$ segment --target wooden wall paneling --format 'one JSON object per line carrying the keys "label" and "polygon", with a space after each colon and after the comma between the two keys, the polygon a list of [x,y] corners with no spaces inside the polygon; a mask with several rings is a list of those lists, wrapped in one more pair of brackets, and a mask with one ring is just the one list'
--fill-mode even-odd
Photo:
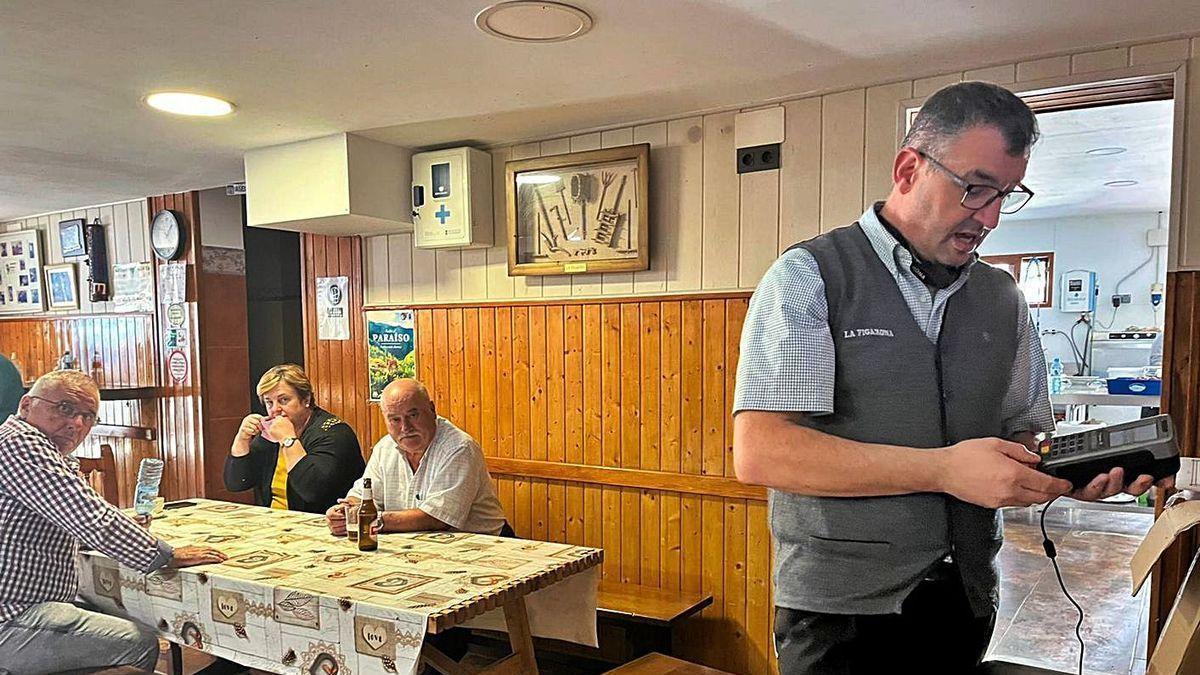
{"label": "wooden wall paneling", "polygon": [[[601,279],[601,294],[606,295],[628,295],[634,293],[633,272],[618,272],[599,275]],[[627,146],[634,143],[634,129],[629,127],[601,132],[601,148],[609,148]],[[653,167],[650,174],[653,175]]]}
{"label": "wooden wall paneling", "polygon": [[[567,414],[567,405],[565,397],[566,374],[565,369],[565,308],[561,306],[546,307],[546,381],[545,396],[547,416],[546,429],[547,461],[562,463],[566,461],[566,443],[564,425]],[[547,490],[547,538],[552,541],[567,542],[566,484],[559,481],[549,482]]]}
{"label": "wooden wall paneling", "polygon": [[[518,298],[529,297],[540,297],[542,293],[542,278],[538,276],[518,276],[512,278],[513,288],[513,296]],[[540,147],[538,143],[534,142],[511,147],[509,160],[519,160],[538,157],[540,152]],[[505,195],[506,191],[502,191],[496,195]],[[507,241],[507,233],[501,240]],[[505,201],[502,196],[500,202]],[[502,171],[501,175],[502,179],[504,175]]]}
{"label": "wooden wall paneling", "polygon": [[[667,125],[667,145],[651,168],[652,176],[665,169],[668,195],[662,197],[656,208],[664,210],[659,229],[651,233],[651,245],[662,250],[665,256],[666,276],[666,290],[672,292],[700,290],[702,281],[703,233],[702,223],[704,210],[703,189],[704,154],[703,150],[704,124],[702,116],[669,121]],[[652,194],[657,190],[651,185]]]}
{"label": "wooden wall paneling", "polygon": [[724,503],[724,528],[725,540],[722,552],[724,563],[724,575],[723,584],[725,628],[728,637],[722,646],[725,653],[724,667],[736,672],[747,672],[749,643],[746,630],[747,600],[747,525],[746,500],[726,499]]}
{"label": "wooden wall paneling", "polygon": [[[748,308],[748,301],[740,298],[727,300],[725,306],[724,346],[725,350],[724,372],[725,380],[725,417],[729,417],[733,407],[735,393],[737,366],[742,328]],[[731,418],[726,419],[724,441],[724,476],[735,477],[732,448],[733,442],[733,427]]]}
{"label": "wooden wall paneling", "polygon": [[633,292],[640,294],[662,293],[667,290],[666,281],[668,277],[670,256],[669,251],[662,243],[662,238],[668,231],[677,228],[678,210],[674,202],[675,195],[672,188],[676,181],[674,160],[667,149],[668,139],[668,126],[666,121],[652,124],[636,126],[633,130],[633,142],[637,144],[646,143],[650,144],[649,169],[649,234],[650,254],[649,269],[633,272]]}
{"label": "wooden wall paneling", "polygon": [[[512,311],[512,363],[513,377],[512,381],[513,427],[513,458],[529,459],[531,448],[531,420],[532,408],[530,403],[529,318],[529,306],[516,306]],[[528,480],[519,477],[514,481],[513,490],[514,515],[516,522],[514,526],[520,536],[528,537],[532,531],[532,517],[531,486]]]}
{"label": "wooden wall paneling", "polygon": [[385,304],[390,303],[389,292],[390,280],[389,276],[388,251],[389,236],[385,235],[366,237],[362,240],[365,251],[364,260],[364,271],[366,278],[366,292],[364,300],[366,305]]}
{"label": "wooden wall paneling", "polygon": [[[661,470],[660,381],[662,377],[661,359],[661,304],[653,302],[639,305],[630,303],[635,309],[640,309],[640,344],[636,353],[641,356],[639,389],[640,399],[640,411],[638,422],[640,433],[640,469]],[[642,489],[640,496],[640,578],[642,584],[657,587],[661,586],[661,514],[660,501],[662,492]]]}
{"label": "wooden wall paneling", "polygon": [[[682,373],[681,356],[681,336],[682,322],[681,303],[677,301],[661,302],[660,359],[661,380],[660,401],[660,467],[663,471],[680,473]],[[660,496],[660,521],[659,530],[661,537],[659,572],[661,586],[668,589],[680,588],[681,536],[681,508],[680,495],[664,491]]]}
{"label": "wooden wall paneling", "polygon": [[703,116],[703,190],[701,285],[702,289],[716,289],[735,288],[738,283],[738,260],[729,252],[740,250],[738,241],[739,184],[735,163],[734,132],[734,111]]}
{"label": "wooden wall paneling", "polygon": [[[565,441],[565,462],[584,464],[585,429],[584,419],[583,307],[578,305],[564,306],[564,360],[565,380],[564,387],[565,415],[564,421]],[[586,511],[584,501],[584,487],[577,483],[568,483],[565,488],[566,512],[566,541],[581,546],[584,542],[584,518]]]}
{"label": "wooden wall paneling", "polygon": [[447,390],[448,410],[451,420],[466,427],[466,382],[464,368],[466,334],[462,307],[451,307],[446,310],[447,330],[446,334],[448,357],[447,369],[449,378]]}
{"label": "wooden wall paneling", "polygon": [[486,455],[498,455],[497,416],[498,411],[497,396],[497,373],[499,365],[497,351],[496,320],[496,309],[489,307],[479,308],[479,340],[480,360],[479,383],[480,398],[479,399],[481,436],[477,438]]}
{"label": "wooden wall paneling", "polygon": [[[681,356],[682,373],[681,382],[681,474],[701,474],[703,468],[704,408],[704,336],[703,305],[699,302],[687,302],[682,305]],[[701,497],[683,494],[680,498],[681,556],[681,588],[688,591],[700,591],[702,584]]]}
{"label": "wooden wall paneling", "polygon": [[[621,375],[619,380],[621,413],[620,420],[621,466],[634,469],[640,465],[640,365],[639,361],[640,343],[640,325],[639,306],[634,303],[621,303],[621,346],[620,353]],[[621,578],[623,582],[641,583],[641,529],[642,521],[640,491],[628,488],[621,488],[621,521],[623,533],[621,567]]]}
{"label": "wooden wall paneling", "polygon": [[[1168,254],[1181,266],[1188,266],[1194,269],[1200,264],[1200,207],[1195,205],[1196,195],[1200,195],[1200,152],[1185,150],[1182,143],[1175,143],[1174,150],[1176,155],[1184,151],[1179,160],[1181,166],[1179,184],[1182,194],[1178,199],[1178,212],[1176,219],[1180,226],[1172,243],[1178,250]],[[1200,129],[1200,54],[1194,53],[1187,63],[1187,79],[1183,114],[1175,114],[1175,123],[1190,131]],[[1173,207],[1176,199],[1173,195]],[[1176,266],[1168,265],[1169,269]]]}
{"label": "wooden wall paneling", "polygon": [[746,514],[747,537],[746,542],[746,599],[747,673],[766,673],[773,660],[774,648],[772,628],[774,610],[771,580],[773,571],[772,548],[767,517],[767,506],[765,502],[747,501]]}
{"label": "wooden wall paneling", "polygon": [[[503,307],[496,310],[496,319],[497,391],[497,408],[499,412],[498,429],[499,450],[498,455],[502,457],[514,457],[514,400],[517,395],[514,388],[514,375],[513,371],[514,357],[513,327],[512,308]],[[513,479],[504,479],[499,482],[499,494],[514,530],[517,526],[514,496],[515,485]]]}
{"label": "wooden wall paneling", "polygon": [[740,213],[738,287],[753,288],[777,257],[779,248],[780,170],[771,170],[740,175]]}
{"label": "wooden wall paneling", "polygon": [[[545,297],[565,297],[572,295],[572,275],[548,275],[541,277],[542,290]],[[543,157],[569,153],[571,149],[571,139],[565,137],[540,142],[539,147],[539,156]]]}
{"label": "wooden wall paneling", "polygon": [[461,300],[463,296],[462,281],[462,264],[461,251],[457,249],[444,249],[434,251],[436,275],[436,297],[439,302],[452,302]]}
{"label": "wooden wall paneling", "polygon": [[412,237],[411,233],[387,235],[388,267],[389,282],[388,287],[388,302],[396,304],[405,304],[413,301],[413,280]]}
{"label": "wooden wall paneling", "polygon": [[781,167],[779,171],[780,190],[778,253],[795,244],[820,234],[821,150],[821,100],[819,96],[785,103],[785,139],[781,149]]}
{"label": "wooden wall paneling", "polygon": [[510,157],[510,148],[492,149],[493,205],[494,245],[487,249],[487,298],[514,298],[514,279],[508,275],[507,242],[506,178],[505,163]]}
{"label": "wooden wall paneling", "polygon": [[865,206],[886,198],[890,192],[892,184],[892,169],[895,156],[901,140],[898,135],[902,129],[899,125],[902,114],[901,101],[912,98],[912,83],[907,81],[873,87],[866,89],[863,202]]}
{"label": "wooden wall paneling", "polygon": [[[602,287],[601,274],[578,274],[572,276],[572,296],[597,296],[602,294]],[[601,133],[597,132],[576,136],[570,138],[570,152],[578,152],[601,149],[602,143]]]}
{"label": "wooden wall paneling", "polygon": [[[601,305],[589,304],[582,306],[582,355],[581,359],[583,400],[582,412],[584,439],[584,463],[591,465],[603,465],[604,414],[603,403],[603,374],[607,368],[596,369],[595,364],[603,364],[604,334]],[[584,538],[586,546],[597,547],[603,546],[602,515],[602,492],[599,488],[588,486],[583,488],[584,506]]]}
{"label": "wooden wall paneling", "polygon": [[[529,398],[530,442],[529,455],[531,459],[545,461],[548,456],[548,437],[547,380],[548,376],[546,306],[529,307],[529,333],[527,349],[529,369]],[[531,482],[530,489],[532,534],[535,539],[546,540],[548,530],[548,484],[543,480]]]}
{"label": "wooden wall paneling", "polygon": [[[703,352],[704,356],[702,474],[723,477],[725,468],[725,418],[726,414],[724,361],[725,357],[725,302],[718,300],[703,301]],[[714,603],[702,612],[705,618],[718,622],[724,617],[724,605],[715,599],[724,595],[724,549],[725,543],[724,500],[718,497],[703,496],[701,500],[701,519],[703,524],[701,548],[702,553],[701,568],[704,590],[714,595]]]}
{"label": "wooden wall paneling", "polygon": [[438,280],[437,255],[434,250],[415,248],[415,238],[410,237],[412,264],[412,294],[414,302],[433,302],[438,300]]}
{"label": "wooden wall paneling", "polygon": [[473,438],[482,443],[480,392],[480,374],[483,369],[480,353],[480,308],[469,307],[462,310],[463,352],[463,382],[464,410],[462,419],[463,427]]}
{"label": "wooden wall paneling", "polygon": [[[1200,364],[1196,356],[1200,347],[1200,272],[1170,272],[1167,276],[1167,304],[1164,320],[1167,331],[1164,342],[1164,363],[1167,367],[1163,380],[1163,410],[1170,414],[1175,424],[1181,455],[1194,457],[1200,455]],[[1162,557],[1155,573],[1156,583],[1151,583],[1148,646],[1152,650],[1195,554],[1200,547],[1195,533],[1190,531],[1181,535]],[[1161,506],[1156,506],[1156,514],[1161,511]]]}
{"label": "wooden wall paneling", "polygon": [[[602,325],[603,372],[601,377],[603,438],[601,448],[602,464],[606,466],[622,466],[621,447],[621,312],[620,305],[601,305]],[[612,487],[602,489],[603,529],[603,546],[606,551],[603,574],[607,578],[621,579],[622,552],[625,542],[622,536],[621,501],[620,488]]]}
{"label": "wooden wall paneling", "polygon": [[862,214],[865,90],[858,89],[822,97],[822,138],[821,225],[822,232],[853,223]]}

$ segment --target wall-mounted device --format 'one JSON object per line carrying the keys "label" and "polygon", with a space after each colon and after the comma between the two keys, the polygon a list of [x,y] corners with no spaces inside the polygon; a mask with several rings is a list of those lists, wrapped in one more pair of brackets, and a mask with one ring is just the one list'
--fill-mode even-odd
{"label": "wall-mounted device", "polygon": [[414,227],[414,244],[416,248],[471,248],[490,247],[493,243],[492,158],[488,153],[474,148],[461,147],[415,154],[412,157],[412,211]]}
{"label": "wall-mounted device", "polygon": [[1096,296],[1098,291],[1096,273],[1091,271],[1081,270],[1074,270],[1064,273],[1061,278],[1060,311],[1072,313],[1091,312],[1095,311]]}
{"label": "wall-mounted device", "polygon": [[111,296],[109,285],[109,271],[104,226],[97,217],[94,222],[85,226],[85,236],[87,252],[87,262],[89,273],[89,297],[92,302],[99,302],[108,301]]}
{"label": "wall-mounted device", "polygon": [[1126,485],[1142,474],[1151,475],[1157,480],[1174,475],[1180,468],[1179,453],[1173,425],[1168,415],[1164,414],[1138,420],[1054,437],[1043,443],[1039,449],[1042,459],[1038,467],[1042,472],[1071,481],[1075,489],[1083,488],[1099,475],[1118,467],[1123,468]]}

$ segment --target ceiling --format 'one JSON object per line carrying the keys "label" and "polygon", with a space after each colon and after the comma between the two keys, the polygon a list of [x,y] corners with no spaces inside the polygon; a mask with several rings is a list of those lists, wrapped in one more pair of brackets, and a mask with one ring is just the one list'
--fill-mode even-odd
{"label": "ceiling", "polygon": [[[1147,212],[1168,209],[1170,201],[1173,101],[1165,100],[1038,114],[1042,135],[1032,152],[1024,183],[1035,192],[1035,197],[1017,214],[1004,216],[1005,220],[1023,220],[1102,213]],[[1089,155],[1088,149],[1123,147],[1125,152],[1112,155]],[[1134,186],[1106,186],[1105,182],[1137,180]]]}
{"label": "ceiling", "polygon": [[[885,2],[874,0],[576,0],[595,19],[592,31],[576,41],[538,45],[514,43],[484,35],[472,22],[487,0],[255,0],[91,0],[0,3],[0,219],[224,183],[242,179],[242,153],[252,148],[353,130],[410,147],[515,141],[802,94],[1011,61],[1095,46],[1200,32],[1200,4],[1192,0],[1146,0],[1135,7],[1124,0],[940,0]],[[146,93],[167,87],[221,95],[239,106],[232,117],[206,120],[171,117],[151,111],[139,102]]]}

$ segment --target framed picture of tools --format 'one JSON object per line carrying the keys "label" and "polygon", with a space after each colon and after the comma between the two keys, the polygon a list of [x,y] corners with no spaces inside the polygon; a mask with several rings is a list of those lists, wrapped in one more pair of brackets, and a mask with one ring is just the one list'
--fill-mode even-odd
{"label": "framed picture of tools", "polygon": [[510,275],[551,275],[645,270],[649,264],[648,216],[649,144],[635,145],[506,162],[506,197],[508,240],[508,270]]}

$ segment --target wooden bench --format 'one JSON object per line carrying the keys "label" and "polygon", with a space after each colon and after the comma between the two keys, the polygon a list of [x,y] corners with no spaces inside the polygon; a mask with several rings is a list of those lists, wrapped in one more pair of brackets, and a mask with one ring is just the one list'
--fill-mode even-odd
{"label": "wooden bench", "polygon": [[688,662],[658,653],[651,653],[608,672],[607,675],[730,675],[723,671]]}
{"label": "wooden bench", "polygon": [[[597,631],[600,645],[598,649],[563,641],[533,638],[539,657],[581,659],[590,663],[623,664],[655,652],[666,654],[673,653],[673,629],[682,621],[712,604],[712,596],[699,592],[669,590],[611,581],[600,582],[597,597]],[[473,644],[502,649],[508,644],[502,633],[472,628]]]}
{"label": "wooden bench", "polygon": [[654,652],[673,654],[673,628],[685,619],[698,613],[713,602],[713,596],[699,592],[663,589],[608,580],[600,582],[597,598],[598,629],[602,632],[606,626],[620,628],[624,634],[624,642],[629,649],[627,660]]}

